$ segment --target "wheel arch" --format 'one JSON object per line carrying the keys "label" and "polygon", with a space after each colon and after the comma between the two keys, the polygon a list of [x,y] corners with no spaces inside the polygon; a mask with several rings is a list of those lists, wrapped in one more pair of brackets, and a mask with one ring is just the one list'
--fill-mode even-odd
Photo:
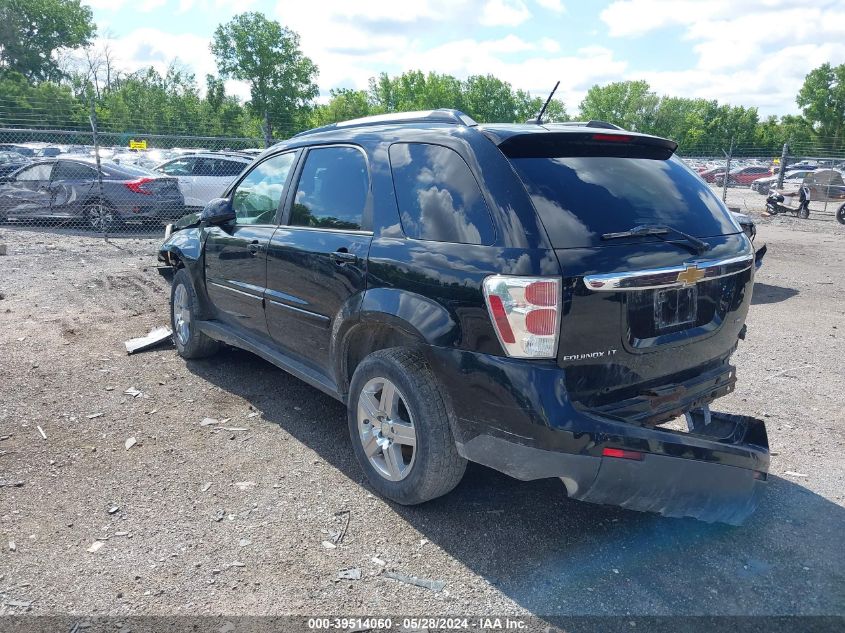
{"label": "wheel arch", "polygon": [[392,347],[423,348],[428,345],[453,345],[459,338],[457,334],[458,326],[445,307],[426,297],[408,291],[386,288],[379,288],[366,291],[360,298],[358,306],[346,308],[347,319],[337,318],[332,336],[332,356],[339,391],[346,396],[356,367],[368,355],[376,351]]}
{"label": "wheel arch", "polygon": [[173,233],[159,248],[158,260],[172,266],[177,270],[183,267],[189,274],[204,313],[209,314],[212,307],[205,286],[203,239],[200,229],[192,228]]}

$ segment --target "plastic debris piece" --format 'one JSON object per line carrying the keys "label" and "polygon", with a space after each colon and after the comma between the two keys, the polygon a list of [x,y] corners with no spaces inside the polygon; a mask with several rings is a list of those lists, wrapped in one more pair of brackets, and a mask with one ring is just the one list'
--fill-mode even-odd
{"label": "plastic debris piece", "polygon": [[125,440],[125,448],[127,451],[137,444],[137,441],[135,437],[130,437]]}
{"label": "plastic debris piece", "polygon": [[441,591],[445,586],[445,582],[443,581],[420,578],[415,576],[411,576],[396,572],[385,572],[385,576],[394,580],[429,589],[436,592]]}
{"label": "plastic debris piece", "polygon": [[172,329],[163,326],[151,330],[146,336],[131,339],[125,342],[125,346],[128,354],[131,354],[153,348],[166,342],[172,342]]}
{"label": "plastic debris piece", "polygon": [[360,568],[347,568],[349,569],[342,570],[338,573],[337,578],[339,580],[360,580],[362,576]]}

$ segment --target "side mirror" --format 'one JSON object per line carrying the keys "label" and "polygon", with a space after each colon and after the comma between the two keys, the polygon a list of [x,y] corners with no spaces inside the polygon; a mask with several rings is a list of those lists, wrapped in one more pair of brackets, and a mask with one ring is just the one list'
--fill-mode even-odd
{"label": "side mirror", "polygon": [[218,225],[235,219],[236,215],[232,207],[231,200],[227,198],[217,198],[210,201],[203,209],[200,216],[200,221],[208,225]]}

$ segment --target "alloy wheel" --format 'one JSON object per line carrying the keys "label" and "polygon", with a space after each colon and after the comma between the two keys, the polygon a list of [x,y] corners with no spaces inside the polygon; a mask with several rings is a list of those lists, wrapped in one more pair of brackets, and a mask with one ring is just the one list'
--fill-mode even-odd
{"label": "alloy wheel", "polygon": [[391,481],[400,481],[409,475],[413,467],[416,455],[417,435],[412,415],[403,396],[394,383],[384,377],[376,377],[366,383],[358,398],[357,417],[359,436],[364,452],[373,468],[383,477]]}
{"label": "alloy wheel", "polygon": [[188,291],[184,284],[179,284],[175,290],[173,304],[172,308],[174,329],[178,340],[183,346],[187,345],[190,335],[190,328],[191,318]]}
{"label": "alloy wheel", "polygon": [[114,216],[112,210],[107,206],[100,204],[95,204],[87,207],[86,214],[89,224],[94,230],[103,231],[111,227],[114,221]]}

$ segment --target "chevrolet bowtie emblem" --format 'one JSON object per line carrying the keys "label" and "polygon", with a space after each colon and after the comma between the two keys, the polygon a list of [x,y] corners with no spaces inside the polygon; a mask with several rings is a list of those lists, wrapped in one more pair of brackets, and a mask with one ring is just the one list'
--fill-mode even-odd
{"label": "chevrolet bowtie emblem", "polygon": [[696,284],[699,281],[704,278],[705,274],[704,271],[694,266],[686,266],[685,270],[677,274],[677,281],[682,283],[684,286],[688,286]]}

